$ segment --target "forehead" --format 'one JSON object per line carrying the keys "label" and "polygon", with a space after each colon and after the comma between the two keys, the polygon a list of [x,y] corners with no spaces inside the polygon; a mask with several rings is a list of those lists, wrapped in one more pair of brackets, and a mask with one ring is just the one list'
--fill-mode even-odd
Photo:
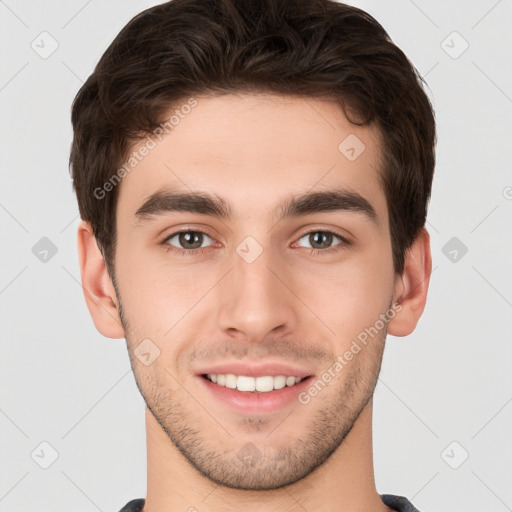
{"label": "forehead", "polygon": [[[149,134],[154,143],[150,144],[146,138],[131,148],[138,156],[137,162],[121,181],[117,208],[118,218],[135,220],[135,212],[147,198],[161,189],[214,194],[228,201],[234,218],[250,215],[260,217],[275,211],[278,204],[294,195],[302,195],[307,192],[345,189],[369,199],[379,216],[385,216],[386,205],[379,178],[381,163],[379,134],[374,128],[356,126],[349,122],[338,105],[330,101],[263,94],[245,94],[212,97],[196,96],[194,108],[174,107],[167,118],[175,114],[172,121],[173,127],[159,137]],[[152,149],[140,151],[144,145]]]}

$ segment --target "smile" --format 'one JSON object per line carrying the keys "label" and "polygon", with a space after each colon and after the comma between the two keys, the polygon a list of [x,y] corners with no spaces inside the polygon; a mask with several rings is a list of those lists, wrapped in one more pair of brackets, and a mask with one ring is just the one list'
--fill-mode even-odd
{"label": "smile", "polygon": [[220,386],[244,392],[256,392],[265,393],[296,385],[304,379],[300,377],[290,376],[261,376],[257,377],[229,374],[208,374],[203,376],[210,381]]}

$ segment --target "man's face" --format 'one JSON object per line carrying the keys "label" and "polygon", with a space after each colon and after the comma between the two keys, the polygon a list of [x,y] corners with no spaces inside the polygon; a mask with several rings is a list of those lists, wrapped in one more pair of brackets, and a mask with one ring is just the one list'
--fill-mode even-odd
{"label": "man's face", "polygon": [[[371,398],[379,372],[386,333],[385,327],[355,354],[313,397],[308,390],[348,350],[354,340],[388,311],[393,300],[395,282],[386,201],[379,179],[379,140],[375,131],[350,124],[335,103],[267,95],[230,96],[197,99],[199,104],[122,180],[117,209],[118,242],[115,261],[116,279],[130,357],[137,384],[148,407],[171,441],[197,470],[218,484],[245,489],[272,489],[299,480],[324,462],[340,445]],[[222,200],[231,215],[219,218],[203,207],[199,212],[165,209],[156,214],[135,215],[147,200],[157,192],[198,193]],[[208,381],[203,374],[221,375],[305,377],[299,384],[268,392],[239,391]],[[334,209],[329,201],[298,202],[291,215],[281,216],[284,204],[303,195],[335,191],[351,195]],[[281,387],[282,379],[245,379],[234,379],[239,384]],[[362,204],[366,201],[376,213],[374,218]],[[353,149],[355,136],[365,145]],[[171,205],[164,200],[152,206]]]}

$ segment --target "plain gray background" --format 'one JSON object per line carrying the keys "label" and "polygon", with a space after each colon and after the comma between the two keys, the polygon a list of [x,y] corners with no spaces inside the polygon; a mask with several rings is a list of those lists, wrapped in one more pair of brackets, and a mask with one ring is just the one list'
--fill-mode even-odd
{"label": "plain gray background", "polygon": [[[350,2],[368,11],[380,22],[428,82],[438,122],[437,165],[428,219],[434,266],[426,309],[415,332],[407,338],[388,337],[381,377],[375,393],[374,434],[375,473],[378,492],[406,495],[422,512],[459,511],[512,511],[512,285],[512,178],[510,156],[512,141],[512,1],[378,0]],[[155,1],[0,1],[0,120],[2,131],[0,210],[3,249],[0,253],[1,386],[0,511],[116,511],[130,499],[146,496],[146,455],[143,402],[135,385],[124,341],[106,339],[96,331],[85,304],[80,283],[76,244],[78,210],[67,167],[71,140],[70,107],[75,94],[113,38],[132,17]]]}

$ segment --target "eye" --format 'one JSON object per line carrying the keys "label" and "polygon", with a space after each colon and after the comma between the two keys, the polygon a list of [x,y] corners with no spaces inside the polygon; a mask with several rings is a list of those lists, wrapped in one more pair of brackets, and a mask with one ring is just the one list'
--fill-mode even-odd
{"label": "eye", "polygon": [[[303,234],[299,240],[305,239],[311,249],[311,254],[329,253],[335,251],[343,249],[346,245],[350,245],[350,242],[343,236],[337,233],[325,230],[316,230]],[[341,242],[332,247],[333,239],[338,238]]]}
{"label": "eye", "polygon": [[[205,232],[194,230],[184,230],[172,234],[163,241],[163,243],[169,246],[165,249],[168,251],[172,251],[181,254],[196,254],[200,252],[204,249],[202,246],[205,238],[211,241],[212,240]],[[176,239],[175,243],[179,244],[184,248],[177,247],[170,242]]]}
{"label": "eye", "polygon": [[[203,243],[208,240],[211,242],[212,238],[204,232],[199,230],[183,230],[171,234],[161,243],[166,246],[166,251],[170,251],[180,255],[196,255],[203,252],[208,249],[208,246],[203,247]],[[305,239],[311,249],[310,254],[318,255],[333,252],[342,249],[351,243],[341,234],[326,230],[313,230],[302,235],[299,240]],[[340,240],[340,243],[332,246],[334,239]]]}

